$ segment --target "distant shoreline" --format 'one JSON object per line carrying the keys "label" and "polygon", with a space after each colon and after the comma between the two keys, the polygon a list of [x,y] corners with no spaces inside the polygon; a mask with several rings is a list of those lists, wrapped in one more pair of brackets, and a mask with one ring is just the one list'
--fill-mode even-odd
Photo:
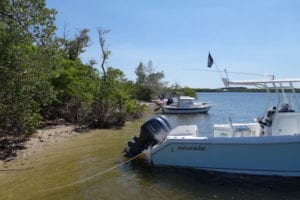
{"label": "distant shoreline", "polygon": [[[214,88],[216,89],[208,88],[192,88],[197,92],[252,92],[263,93],[268,92],[264,89],[253,88],[237,87],[232,87],[228,88]],[[296,88],[295,91],[296,93],[300,93],[300,88]],[[276,92],[276,90],[270,90],[270,92]],[[286,90],[286,92],[291,92],[291,90]]]}

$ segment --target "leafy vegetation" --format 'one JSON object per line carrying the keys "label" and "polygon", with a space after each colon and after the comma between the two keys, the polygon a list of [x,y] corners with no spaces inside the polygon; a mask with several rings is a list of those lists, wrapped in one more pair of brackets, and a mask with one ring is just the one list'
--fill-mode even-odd
{"label": "leafy vegetation", "polygon": [[155,72],[154,70],[152,61],[149,61],[147,65],[141,62],[139,64],[135,71],[137,77],[136,84],[136,94],[137,98],[141,100],[148,101],[153,100],[151,99],[156,98],[160,95],[165,93],[165,90],[167,85],[166,83],[162,81],[164,77],[164,75],[163,71],[159,72]]}
{"label": "leafy vegetation", "polygon": [[[94,67],[95,62],[91,60],[90,64],[83,64],[79,57],[89,45],[89,29],[83,29],[76,34],[74,38],[59,38],[55,36],[55,10],[46,8],[45,0],[2,0],[0,4],[0,80],[1,84],[0,93],[0,137],[15,136],[32,133],[38,128],[43,125],[51,124],[57,121],[69,122],[103,128],[123,125],[126,119],[140,116],[143,107],[134,100],[134,84],[126,79],[122,71],[109,67],[106,74],[102,74]],[[104,69],[109,53],[105,48],[105,42],[104,37],[99,35],[99,41],[103,42],[101,48],[105,54],[101,67]]]}
{"label": "leafy vegetation", "polygon": [[0,6],[0,45],[0,79],[1,83],[0,94],[0,132],[10,134],[31,133],[39,124],[42,117],[40,114],[42,107],[50,103],[53,98],[53,88],[49,81],[50,77],[49,75],[53,62],[47,58],[54,56],[52,49],[51,39],[54,33],[54,19],[55,11],[47,9],[43,1],[14,1],[2,0]]}
{"label": "leafy vegetation", "polygon": [[[90,41],[89,30],[85,28],[77,32],[73,38],[64,37],[58,37],[54,34],[56,30],[55,21],[56,10],[46,7],[45,0],[2,0],[0,4],[0,77],[0,138],[11,136],[17,137],[30,134],[40,127],[54,124],[58,122],[69,122],[96,128],[108,128],[114,126],[122,126],[127,119],[140,117],[143,111],[143,107],[137,100],[149,101],[160,96],[165,96],[169,93],[174,92],[174,88],[167,88],[167,82],[163,82],[164,76],[163,71],[155,72],[152,61],[146,64],[140,62],[135,71],[137,78],[136,82],[127,80],[125,74],[119,69],[106,66],[111,52],[106,46],[105,36],[110,30],[98,29],[101,60],[100,67],[101,71],[97,70],[95,61],[91,60],[87,65],[80,60],[80,55],[86,51]],[[188,88],[180,88],[186,95],[195,96],[194,90]]]}
{"label": "leafy vegetation", "polygon": [[140,62],[135,71],[137,77],[136,82],[135,92],[137,99],[145,101],[149,101],[153,99],[155,99],[159,97],[162,98],[166,98],[181,95],[196,97],[196,93],[194,89],[187,87],[182,87],[178,84],[174,84],[169,87],[168,86],[168,82],[167,82],[163,80],[164,76],[165,76],[163,71],[157,72],[154,70],[152,61],[149,61],[147,65],[143,64],[145,63]]}
{"label": "leafy vegetation", "polygon": [[177,84],[173,84],[168,90],[169,93],[173,95],[171,96],[177,96],[181,95],[186,96],[196,97],[196,91],[193,89],[188,87],[184,87],[182,88],[179,84],[175,83]]}

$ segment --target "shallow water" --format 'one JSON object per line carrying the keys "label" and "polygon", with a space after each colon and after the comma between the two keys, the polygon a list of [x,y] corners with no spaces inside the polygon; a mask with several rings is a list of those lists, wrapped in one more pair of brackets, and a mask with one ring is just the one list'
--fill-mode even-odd
{"label": "shallow water", "polygon": [[[148,115],[143,119],[128,123],[124,128],[116,130],[98,130],[77,136],[68,141],[61,142],[50,146],[26,160],[18,168],[25,169],[12,171],[0,172],[0,199],[85,199],[89,200],[94,199],[200,199],[290,199],[300,199],[300,179],[292,178],[268,177],[233,175],[174,168],[164,168],[152,167],[146,157],[140,157],[119,167],[115,167],[126,160],[121,153],[127,141],[134,135],[138,134],[140,125],[151,116]],[[254,93],[200,93],[201,100],[210,101],[214,106],[207,115],[167,115],[172,125],[197,123],[201,133],[210,129],[213,123],[226,123],[226,116],[231,117],[233,121],[243,122],[262,114],[265,105],[266,94]]]}

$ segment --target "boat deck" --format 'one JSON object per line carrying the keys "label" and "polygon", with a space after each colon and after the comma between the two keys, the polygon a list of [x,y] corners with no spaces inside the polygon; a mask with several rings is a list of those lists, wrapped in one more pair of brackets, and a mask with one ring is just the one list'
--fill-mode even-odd
{"label": "boat deck", "polygon": [[169,136],[191,136],[196,137],[198,134],[198,129],[197,125],[181,125],[183,126],[178,126],[172,130],[169,134]]}

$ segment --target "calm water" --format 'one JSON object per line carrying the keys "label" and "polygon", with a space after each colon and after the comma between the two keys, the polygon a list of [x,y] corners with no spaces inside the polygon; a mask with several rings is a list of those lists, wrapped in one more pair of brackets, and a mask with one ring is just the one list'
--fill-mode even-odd
{"label": "calm water", "polygon": [[[239,123],[246,122],[253,122],[254,118],[260,117],[264,114],[266,107],[277,106],[277,95],[273,93],[269,95],[270,94],[264,93],[231,93],[225,92],[223,93],[198,93],[198,100],[208,102],[213,106],[207,115],[203,114],[193,115],[165,115],[169,118],[172,125],[175,126],[179,124],[198,124],[199,130],[211,130],[213,125],[217,123],[227,123],[229,116],[233,122]],[[296,103],[292,101],[292,97],[287,99],[291,102],[293,108],[295,109],[298,108],[294,104]],[[288,96],[292,96],[289,93]],[[270,98],[270,103],[268,103]]]}
{"label": "calm water", "polygon": [[[130,162],[101,175],[101,173],[125,161],[121,154],[126,142],[134,135],[138,133],[140,125],[151,116],[147,116],[143,119],[129,123],[121,130],[99,130],[78,136],[71,141],[61,143],[51,146],[15,167],[22,170],[18,170],[6,172],[0,171],[0,199],[90,199],[135,199],[139,200],[150,199],[190,199],[215,199],[219,200],[224,199],[281,199],[300,199],[300,179],[294,178],[267,177],[234,175],[173,168],[152,168],[146,158],[140,158]],[[208,115],[167,115],[172,125],[185,124],[197,124],[200,130],[210,130],[213,123],[226,123],[226,117],[231,117],[234,122],[246,122],[262,114],[266,105],[267,95],[259,93],[200,93],[201,100],[210,102],[213,106]]]}

